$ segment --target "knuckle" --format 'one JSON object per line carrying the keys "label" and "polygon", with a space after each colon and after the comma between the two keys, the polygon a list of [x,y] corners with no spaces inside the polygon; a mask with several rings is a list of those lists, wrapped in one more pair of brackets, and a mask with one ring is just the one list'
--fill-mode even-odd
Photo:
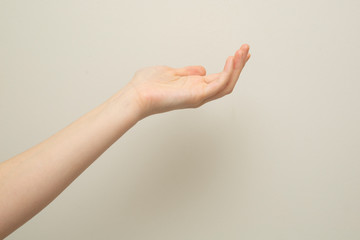
{"label": "knuckle", "polygon": [[198,97],[192,100],[191,101],[189,104],[190,108],[196,108],[200,107],[202,102],[202,98],[200,97]]}
{"label": "knuckle", "polygon": [[147,69],[146,67],[142,68],[141,68],[136,71],[135,71],[134,75],[137,76],[139,75]]}
{"label": "knuckle", "polygon": [[230,90],[229,89],[226,93],[225,91],[225,95],[227,95],[231,94],[232,91]]}
{"label": "knuckle", "polygon": [[198,101],[200,102],[196,102],[195,105],[194,103],[192,108],[197,108],[201,106],[202,105],[202,101]]}
{"label": "knuckle", "polygon": [[135,71],[135,72],[133,76],[135,78],[136,78],[140,75],[141,71],[139,70]]}
{"label": "knuckle", "polygon": [[225,88],[222,92],[223,92],[223,95],[227,95],[232,93],[232,88],[230,87]]}

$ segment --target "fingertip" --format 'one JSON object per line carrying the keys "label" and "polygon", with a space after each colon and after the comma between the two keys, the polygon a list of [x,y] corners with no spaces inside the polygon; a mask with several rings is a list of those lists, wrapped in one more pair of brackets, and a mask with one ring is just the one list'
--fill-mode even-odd
{"label": "fingertip", "polygon": [[250,59],[251,55],[252,54],[248,53],[246,60],[247,61]]}
{"label": "fingertip", "polygon": [[205,67],[201,65],[198,65],[197,67],[199,71],[199,75],[204,76],[205,76],[207,72]]}
{"label": "fingertip", "polygon": [[242,50],[247,51],[251,48],[250,47],[248,44],[243,44],[241,47]]}

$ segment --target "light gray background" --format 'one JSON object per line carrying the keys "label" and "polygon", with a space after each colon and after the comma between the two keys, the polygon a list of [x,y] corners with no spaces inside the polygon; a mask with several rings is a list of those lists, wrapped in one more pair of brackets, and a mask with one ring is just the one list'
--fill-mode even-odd
{"label": "light gray background", "polygon": [[231,0],[173,1],[161,0],[105,1],[65,0],[33,1],[0,0],[0,124],[1,162],[40,142],[104,101],[127,83],[139,68],[154,65],[168,65],[174,67],[202,64],[211,73],[221,71],[227,57],[233,54],[244,42],[250,45],[252,55],[233,93],[215,102],[209,103],[198,109],[180,110],[150,117],[140,122],[108,150],[53,202],[39,214],[11,235],[7,239],[207,239],[300,239],[360,239],[360,77],[360,2],[356,0],[257,0],[239,1]]}

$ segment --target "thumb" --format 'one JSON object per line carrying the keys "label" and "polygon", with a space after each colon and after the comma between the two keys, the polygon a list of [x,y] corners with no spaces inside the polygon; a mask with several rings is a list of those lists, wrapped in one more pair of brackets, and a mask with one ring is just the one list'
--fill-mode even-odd
{"label": "thumb", "polygon": [[179,68],[175,69],[176,74],[180,76],[184,76],[195,75],[205,76],[206,74],[206,70],[203,66],[199,65],[195,65],[197,66],[188,66],[181,68]]}

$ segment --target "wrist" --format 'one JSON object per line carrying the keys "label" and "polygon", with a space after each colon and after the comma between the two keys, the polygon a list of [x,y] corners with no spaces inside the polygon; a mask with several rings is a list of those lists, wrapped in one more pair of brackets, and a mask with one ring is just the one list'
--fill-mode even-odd
{"label": "wrist", "polygon": [[110,98],[107,100],[106,104],[110,110],[112,112],[115,114],[115,118],[119,118],[119,116],[122,121],[125,117],[128,121],[135,123],[134,124],[136,123],[145,117],[141,106],[139,103],[137,94],[133,88],[126,86],[115,94]]}

